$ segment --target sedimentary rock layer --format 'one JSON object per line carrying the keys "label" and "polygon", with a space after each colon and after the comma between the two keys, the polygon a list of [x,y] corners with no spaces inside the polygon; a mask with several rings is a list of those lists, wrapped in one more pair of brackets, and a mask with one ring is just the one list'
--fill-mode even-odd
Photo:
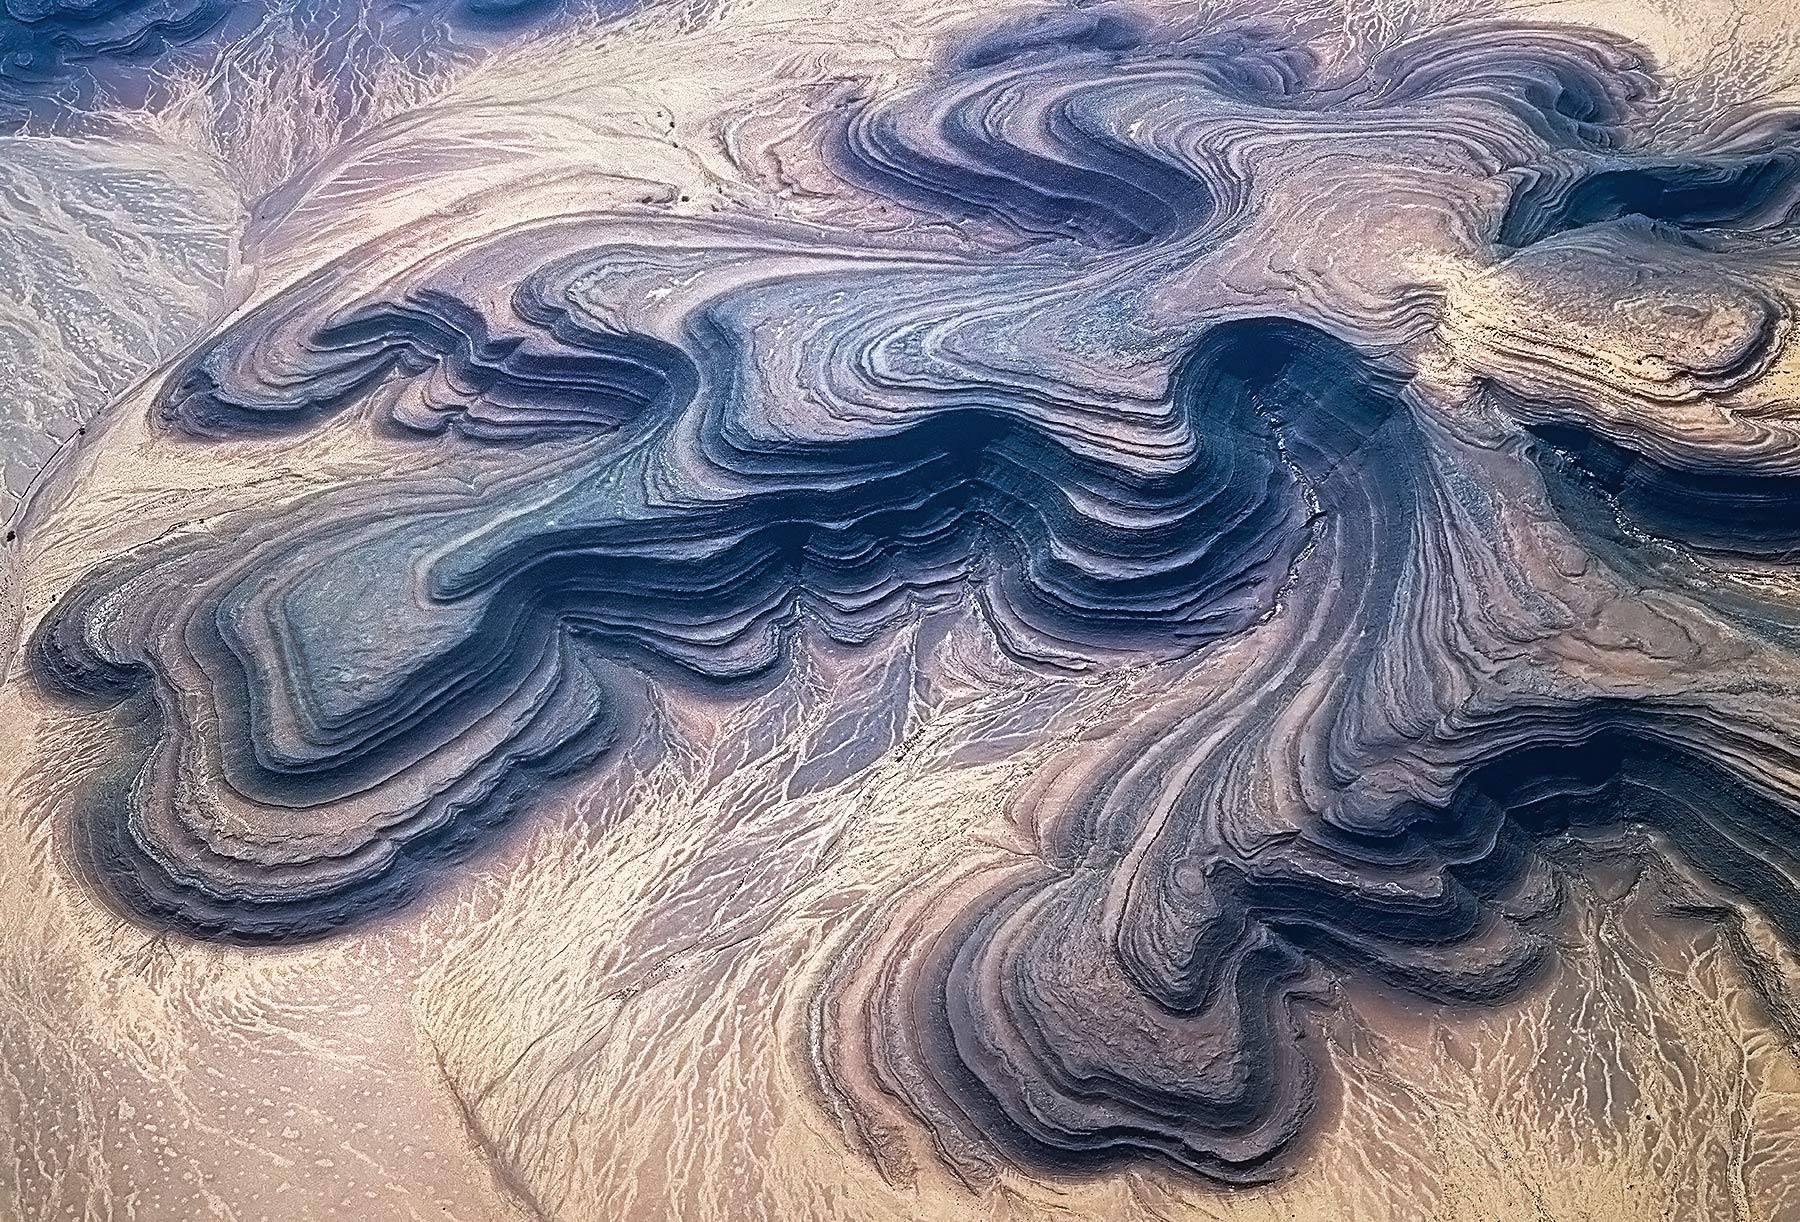
{"label": "sedimentary rock layer", "polygon": [[1305,22],[1100,7],[1026,15],[953,34],[918,81],[820,98],[740,167],[746,200],[703,216],[645,205],[512,223],[402,257],[385,234],[259,301],[177,363],[155,394],[155,427],[191,446],[277,445],[332,429],[392,461],[139,548],[89,572],[35,630],[30,659],[45,687],[117,711],[120,743],[74,819],[74,859],[133,918],[201,936],[257,941],[319,936],[391,907],[478,848],[485,833],[642,726],[645,686],[714,693],[780,680],[793,652],[824,641],[857,648],[933,612],[967,616],[1027,674],[1160,667],[1158,696],[1108,721],[1013,800],[1029,848],[1004,868],[925,879],[845,936],[813,1008],[817,1085],[851,1141],[892,1172],[892,1151],[862,1137],[895,1113],[971,1184],[1007,1165],[1078,1170],[1147,1158],[1224,1182],[1265,1180],[1292,1164],[1321,1095],[1316,1016],[1345,991],[1377,985],[1448,1005],[1514,999],[1550,956],[1565,880],[1541,845],[1631,823],[1796,941],[1800,744],[1786,587],[1719,590],[1713,568],[1754,563],[1786,577],[1795,552],[1792,315],[1800,143],[1791,114],[1759,109],[1677,124],[1642,49],[1594,31],[1465,21],[1352,50]]}

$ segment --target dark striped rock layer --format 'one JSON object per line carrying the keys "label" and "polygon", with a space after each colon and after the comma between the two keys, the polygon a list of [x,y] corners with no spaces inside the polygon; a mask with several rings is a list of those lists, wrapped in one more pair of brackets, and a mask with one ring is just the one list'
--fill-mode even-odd
{"label": "dark striped rock layer", "polygon": [[1800,469],[1789,389],[1800,137],[1781,111],[1677,123],[1642,52],[1597,33],[1499,23],[1456,24],[1353,56],[1321,29],[1096,7],[1008,20],[953,38],[930,75],[896,95],[823,102],[786,149],[835,183],[832,205],[805,221],[728,209],[704,220],[641,209],[507,229],[382,272],[377,242],[262,302],[171,371],[155,404],[159,427],[209,445],[360,429],[393,449],[395,468],[124,557],[87,575],[36,631],[31,659],[46,687],[122,710],[119,749],[78,817],[80,856],[97,885],[137,918],[196,935],[255,941],[315,936],[394,906],[555,779],[593,762],[641,722],[643,685],[778,683],[786,656],[819,634],[853,647],[934,610],[964,608],[1024,667],[1074,671],[1152,660],[1190,677],[1156,706],[1117,716],[1017,798],[1041,851],[994,875],[928,880],[846,944],[821,987],[815,1035],[823,1091],[853,1137],[897,1112],[972,1182],[1005,1163],[1083,1169],[1146,1157],[1232,1183],[1269,1178],[1289,1164],[1320,1097],[1317,1014],[1341,982],[1378,984],[1438,1002],[1495,1004],[1517,995],[1550,956],[1563,882],[1541,846],[1632,824],[1796,940],[1800,764],[1792,631]]}

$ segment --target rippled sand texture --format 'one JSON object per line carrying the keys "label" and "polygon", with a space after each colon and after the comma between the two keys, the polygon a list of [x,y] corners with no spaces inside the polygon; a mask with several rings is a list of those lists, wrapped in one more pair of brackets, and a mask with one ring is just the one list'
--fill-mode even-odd
{"label": "rippled sand texture", "polygon": [[0,1219],[1800,1219],[1800,17],[1779,4],[1226,3],[1004,7],[942,3],[12,0],[0,4],[0,417],[7,520],[0,646]]}

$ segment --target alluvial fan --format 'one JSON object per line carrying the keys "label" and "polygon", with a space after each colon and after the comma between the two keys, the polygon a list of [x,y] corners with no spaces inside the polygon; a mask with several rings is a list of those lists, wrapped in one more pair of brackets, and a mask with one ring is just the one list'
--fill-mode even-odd
{"label": "alluvial fan", "polygon": [[1800,20],[1780,5],[1303,0],[995,6],[856,0],[0,1],[0,348],[17,368],[0,402],[7,536],[0,667],[0,1099],[13,1119],[0,1211],[26,1218],[925,1219],[1800,1218]]}

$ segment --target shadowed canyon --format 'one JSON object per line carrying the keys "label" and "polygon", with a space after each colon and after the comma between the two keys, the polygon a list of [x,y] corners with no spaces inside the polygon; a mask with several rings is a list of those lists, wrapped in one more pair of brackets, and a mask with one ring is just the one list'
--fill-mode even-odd
{"label": "shadowed canyon", "polygon": [[968,5],[770,0],[0,0],[0,879],[0,1219],[962,1220],[1800,1220],[1800,16],[1765,0],[1308,0]]}

